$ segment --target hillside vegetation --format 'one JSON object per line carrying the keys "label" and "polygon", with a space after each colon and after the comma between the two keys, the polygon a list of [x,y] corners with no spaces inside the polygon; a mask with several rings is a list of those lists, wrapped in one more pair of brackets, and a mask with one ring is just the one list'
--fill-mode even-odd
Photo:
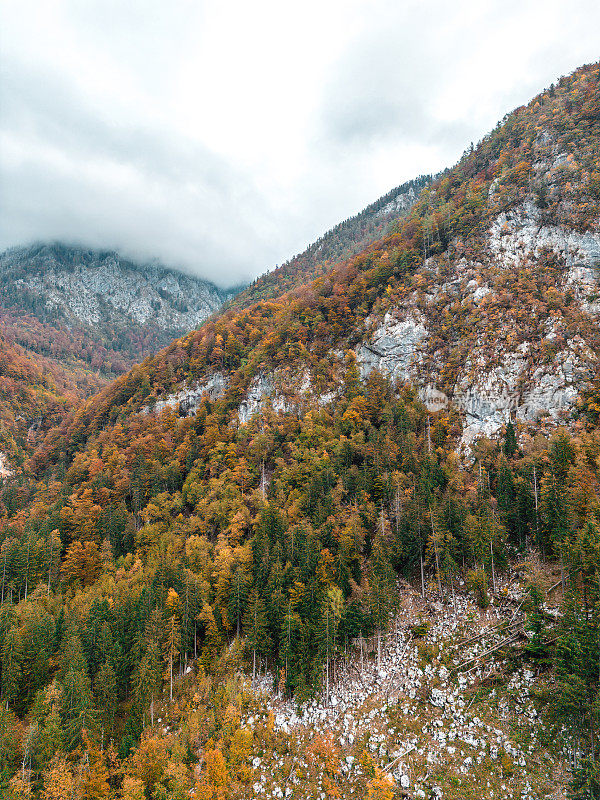
{"label": "hillside vegetation", "polygon": [[11,473],[16,466],[20,464],[50,428],[58,423],[81,397],[99,389],[105,383],[97,375],[81,366],[69,369],[53,360],[39,356],[32,357],[25,349],[11,342],[4,332],[0,337],[0,468],[3,473]]}
{"label": "hillside vegetation", "polygon": [[[21,472],[2,487],[0,645],[1,737],[0,766],[3,791],[14,796],[158,798],[313,797],[475,797],[557,798],[569,782],[575,798],[599,797],[600,445],[594,276],[600,205],[600,84],[598,64],[582,68],[510,115],[462,160],[427,187],[390,233],[316,279],[290,287],[284,296],[228,311],[168,346],[81,404],[43,439]],[[308,742],[290,721],[290,710],[253,691],[261,673],[278,702],[298,704],[301,716],[319,699],[324,720],[332,706],[333,684],[361,662],[361,671],[384,684],[353,704],[346,698],[347,725],[333,723]],[[452,651],[491,602],[499,611],[489,644],[476,647],[477,669],[461,684],[462,660]],[[499,415],[493,438],[474,436],[473,379],[501,366],[503,391],[487,386],[492,412]],[[386,698],[386,669],[397,671],[405,653],[412,670],[394,697]],[[521,247],[515,220],[524,214],[542,236]],[[547,384],[543,368],[567,375],[542,398],[527,393]],[[507,376],[506,355],[524,356],[514,387]],[[545,577],[554,571],[562,591],[558,606]],[[372,713],[370,730],[357,736],[358,718]],[[394,619],[402,629],[392,647],[386,634]],[[434,744],[454,734],[453,753]],[[417,593],[426,603],[407,608],[406,598]]]}

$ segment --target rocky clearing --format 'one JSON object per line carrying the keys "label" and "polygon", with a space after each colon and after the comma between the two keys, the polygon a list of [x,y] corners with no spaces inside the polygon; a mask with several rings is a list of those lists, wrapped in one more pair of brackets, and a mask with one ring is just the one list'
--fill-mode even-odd
{"label": "rocky clearing", "polygon": [[253,778],[248,798],[295,798],[364,797],[370,777],[378,766],[388,778],[397,796],[409,798],[520,798],[524,800],[566,798],[563,789],[567,781],[563,754],[549,741],[535,696],[547,677],[520,661],[510,661],[506,649],[483,655],[499,643],[522,632],[521,591],[513,585],[503,585],[490,609],[481,612],[461,590],[444,602],[424,600],[405,584],[402,605],[391,632],[386,636],[378,669],[376,639],[356,644],[346,663],[339,666],[328,695],[299,708],[273,692],[273,677],[267,674],[255,681],[253,699],[242,724],[254,731]]}

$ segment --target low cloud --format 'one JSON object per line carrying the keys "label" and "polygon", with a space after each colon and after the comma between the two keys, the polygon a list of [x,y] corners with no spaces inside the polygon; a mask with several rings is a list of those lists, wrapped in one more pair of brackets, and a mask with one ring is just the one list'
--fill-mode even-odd
{"label": "low cloud", "polygon": [[4,246],[39,239],[57,239],[97,247],[114,248],[136,258],[147,259],[158,257],[167,264],[230,284],[249,278],[278,256],[276,229],[264,236],[265,221],[270,217],[263,197],[251,178],[198,142],[170,131],[110,122],[86,107],[86,100],[63,86],[57,76],[45,77],[42,83],[24,68],[7,75],[2,85],[3,126],[0,132],[2,155],[2,218],[0,234]]}
{"label": "low cloud", "polygon": [[144,2],[23,0],[3,7],[0,94],[0,248],[48,239],[119,250],[138,259],[154,259],[212,280],[223,286],[250,279],[295,254],[322,232],[408,178],[448,166],[511,109],[580,64],[596,59],[600,9],[596,2],[547,0],[542,11],[535,0],[481,3],[367,0],[307,0],[300,11],[271,0],[253,3]]}

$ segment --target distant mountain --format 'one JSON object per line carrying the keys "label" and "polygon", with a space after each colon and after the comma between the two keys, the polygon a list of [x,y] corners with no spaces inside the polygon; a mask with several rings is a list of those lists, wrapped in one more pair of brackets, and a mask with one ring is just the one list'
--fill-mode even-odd
{"label": "distant mountain", "polygon": [[125,259],[115,252],[89,250],[59,243],[12,248],[0,255],[0,323],[7,337],[33,352],[70,362],[79,361],[107,375],[120,373],[168,343],[175,337],[196,327],[229,300],[235,292],[220,289],[212,283],[165,267],[156,263],[144,264]]}
{"label": "distant mountain", "polygon": [[318,277],[348,258],[362,251],[370,244],[382,238],[413,207],[422,189],[431,184],[432,176],[420,176],[391,190],[357,214],[339,223],[314,242],[305,250],[274,270],[259,277],[249,286],[236,295],[230,306],[245,307],[259,300],[274,298],[291,289]]}

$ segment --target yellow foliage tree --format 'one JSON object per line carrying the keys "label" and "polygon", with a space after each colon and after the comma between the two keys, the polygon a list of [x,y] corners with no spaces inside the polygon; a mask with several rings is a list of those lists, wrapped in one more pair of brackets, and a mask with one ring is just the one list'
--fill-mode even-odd
{"label": "yellow foliage tree", "polygon": [[42,800],[74,800],[81,797],[69,765],[66,761],[64,757],[56,756],[43,776],[43,781]]}
{"label": "yellow foliage tree", "polygon": [[392,777],[376,767],[374,776],[369,782],[367,786],[367,796],[368,800],[394,800],[394,782]]}
{"label": "yellow foliage tree", "polygon": [[145,796],[144,783],[140,779],[130,775],[126,775],[123,780],[121,791],[121,796],[122,800],[145,800]]}
{"label": "yellow foliage tree", "polygon": [[82,737],[86,749],[83,757],[82,774],[81,795],[84,800],[106,800],[110,794],[110,789],[108,781],[109,775],[105,760],[104,753],[94,746],[90,740],[84,729]]}
{"label": "yellow foliage tree", "polygon": [[206,771],[202,778],[198,783],[196,788],[198,800],[226,800],[230,797],[229,784],[229,778],[225,759],[220,749],[215,748],[205,750]]}

